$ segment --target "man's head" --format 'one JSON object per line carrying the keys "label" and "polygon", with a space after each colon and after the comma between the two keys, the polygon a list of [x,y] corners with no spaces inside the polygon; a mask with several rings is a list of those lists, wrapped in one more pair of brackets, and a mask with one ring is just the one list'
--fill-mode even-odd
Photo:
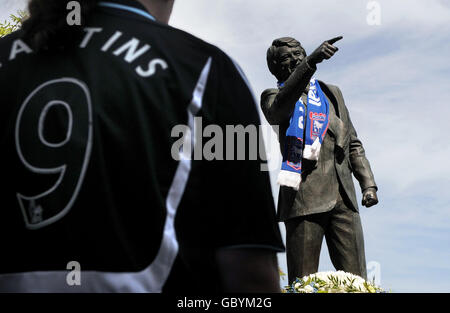
{"label": "man's head", "polygon": [[293,38],[289,37],[283,37],[274,40],[271,45],[267,51],[267,62],[270,72],[281,82],[285,81],[306,56],[306,52],[298,41]]}

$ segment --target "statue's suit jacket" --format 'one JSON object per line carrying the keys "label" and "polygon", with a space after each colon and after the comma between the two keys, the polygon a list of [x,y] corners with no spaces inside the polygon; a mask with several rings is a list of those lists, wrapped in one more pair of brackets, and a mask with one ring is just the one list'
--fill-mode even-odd
{"label": "statue's suit jacket", "polygon": [[[291,218],[312,214],[326,212],[332,210],[336,204],[339,191],[353,211],[359,212],[352,176],[352,172],[359,182],[362,191],[370,187],[377,188],[369,162],[365,155],[365,151],[352,123],[340,89],[336,86],[326,84],[319,81],[322,90],[325,94],[330,104],[330,124],[322,145],[318,162],[302,159],[302,180],[299,191],[281,185],[278,202],[278,217],[281,222]],[[280,89],[267,89],[261,94],[261,107],[269,123],[273,125],[275,112],[270,112],[270,108]],[[289,125],[289,120],[279,121],[279,140],[282,154],[284,150],[284,143],[286,131]]]}

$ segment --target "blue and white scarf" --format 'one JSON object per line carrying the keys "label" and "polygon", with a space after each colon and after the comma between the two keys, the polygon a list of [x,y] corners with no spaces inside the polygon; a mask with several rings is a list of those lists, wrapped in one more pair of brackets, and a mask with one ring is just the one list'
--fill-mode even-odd
{"label": "blue and white scarf", "polygon": [[[290,120],[290,124],[286,132],[286,138],[284,148],[283,160],[280,173],[279,172],[277,183],[283,186],[291,187],[296,190],[300,188],[302,168],[302,158],[313,160],[318,160],[322,143],[329,125],[329,104],[317,80],[314,78],[311,78],[307,101],[307,106],[304,105],[301,98],[296,102],[294,110]],[[282,87],[285,83],[281,83],[278,87]]]}

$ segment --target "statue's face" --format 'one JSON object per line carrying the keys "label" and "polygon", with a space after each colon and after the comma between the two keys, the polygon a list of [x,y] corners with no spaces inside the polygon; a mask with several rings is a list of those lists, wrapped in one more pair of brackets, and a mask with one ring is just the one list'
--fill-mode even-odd
{"label": "statue's face", "polygon": [[278,74],[278,79],[281,81],[285,81],[306,56],[300,48],[301,47],[294,47],[282,46],[277,49],[277,55],[278,69],[279,67]]}

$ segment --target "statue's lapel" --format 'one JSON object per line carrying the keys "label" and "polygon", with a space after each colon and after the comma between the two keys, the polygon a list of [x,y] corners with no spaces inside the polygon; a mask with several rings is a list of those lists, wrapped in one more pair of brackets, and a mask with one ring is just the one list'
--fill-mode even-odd
{"label": "statue's lapel", "polygon": [[346,147],[346,142],[349,138],[348,133],[348,128],[346,124],[342,120],[339,116],[339,113],[344,111],[340,109],[340,104],[336,96],[325,83],[319,81],[321,88],[327,97],[330,105],[330,117],[329,130],[332,132],[336,139],[336,145],[342,148]]}
{"label": "statue's lapel", "polygon": [[348,130],[346,126],[341,119],[334,114],[333,113],[330,117],[329,129],[334,135],[336,139],[336,145],[342,148],[344,148],[346,144],[346,140],[348,139]]}

